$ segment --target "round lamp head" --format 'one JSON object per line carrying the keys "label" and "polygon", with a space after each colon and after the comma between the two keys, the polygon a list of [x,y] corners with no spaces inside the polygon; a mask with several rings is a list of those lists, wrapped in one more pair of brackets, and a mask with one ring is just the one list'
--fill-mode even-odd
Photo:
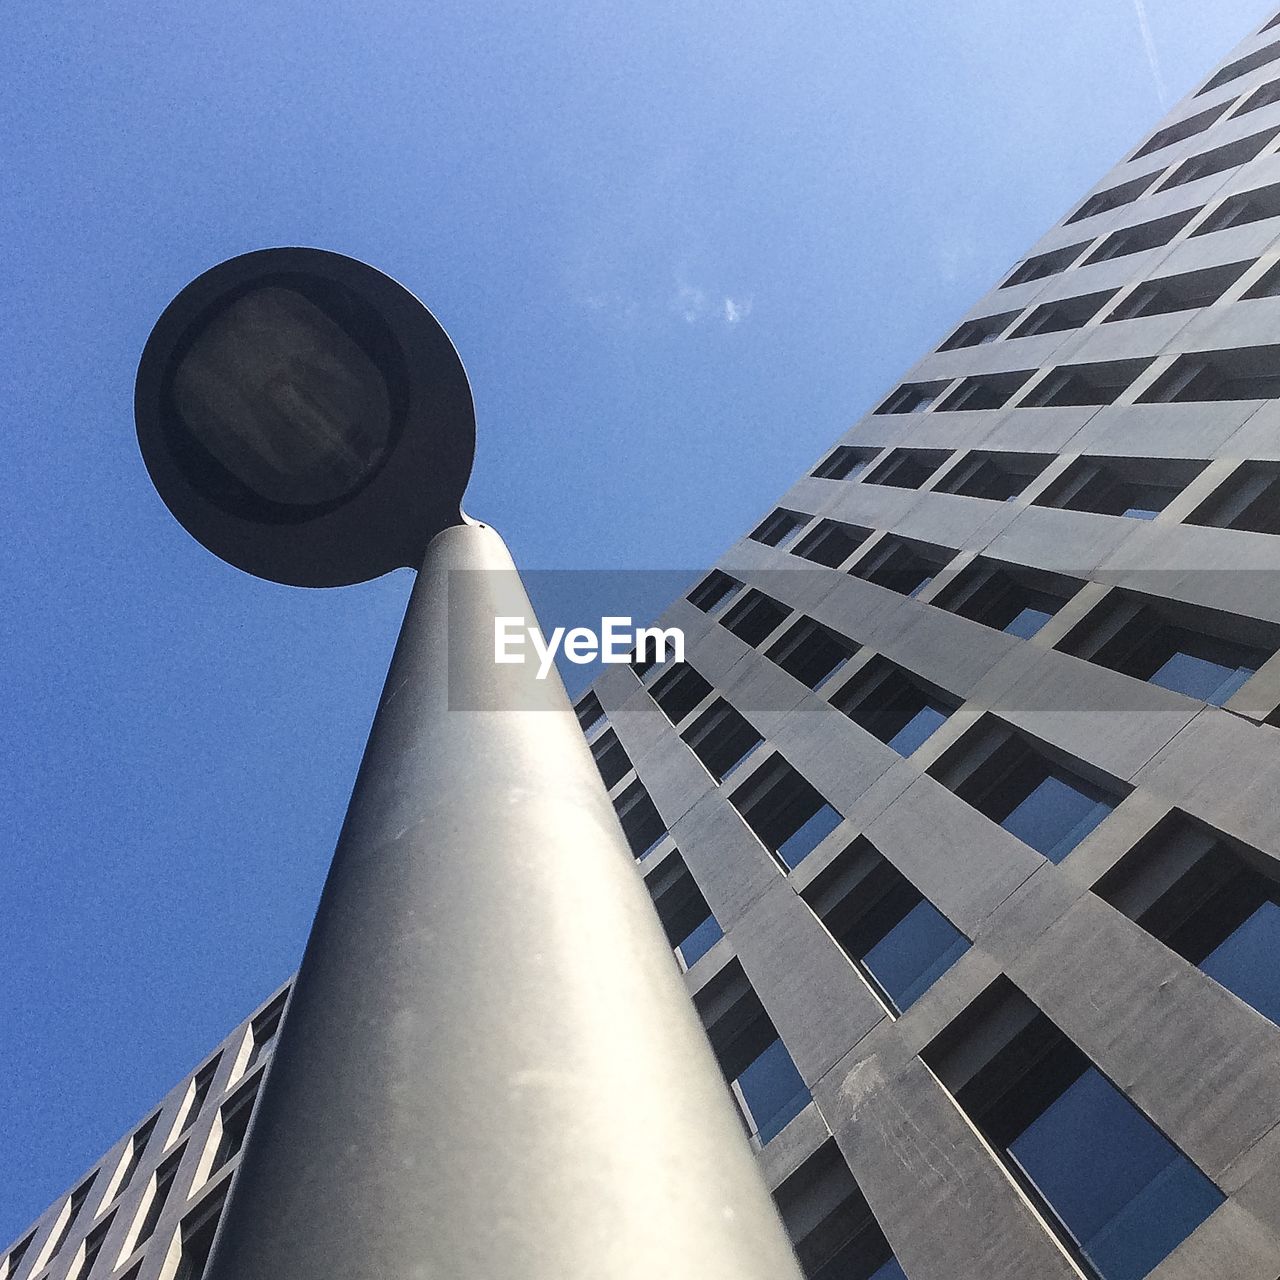
{"label": "round lamp head", "polygon": [[343,585],[418,563],[432,535],[462,520],[461,502],[474,454],[474,412],[465,371],[447,335],[423,305],[390,277],[348,257],[312,249],[274,249],[243,255],[210,270],[184,289],[163,313],[146,345],[138,373],[135,407],[140,448],[154,484],[176,518],[210,551],[254,575],[296,585]]}

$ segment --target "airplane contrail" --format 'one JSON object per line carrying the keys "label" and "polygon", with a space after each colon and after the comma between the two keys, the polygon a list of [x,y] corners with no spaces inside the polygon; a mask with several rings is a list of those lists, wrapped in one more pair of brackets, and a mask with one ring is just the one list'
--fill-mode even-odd
{"label": "airplane contrail", "polygon": [[1160,67],[1145,6],[1144,0],[1134,0],[1134,5],[1138,20],[1146,53],[1159,99],[1162,109],[1168,110],[1168,94]]}

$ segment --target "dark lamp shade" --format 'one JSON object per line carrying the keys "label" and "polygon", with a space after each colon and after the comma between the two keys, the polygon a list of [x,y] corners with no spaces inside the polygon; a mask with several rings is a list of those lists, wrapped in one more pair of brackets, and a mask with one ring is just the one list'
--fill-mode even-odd
{"label": "dark lamp shade", "polygon": [[306,297],[289,287],[270,285],[252,290],[218,313],[192,342],[173,373],[173,399],[183,424],[208,453],[259,498],[284,505],[313,506],[338,500],[361,486],[381,464],[392,438],[392,415],[387,384],[373,361],[342,327]]}

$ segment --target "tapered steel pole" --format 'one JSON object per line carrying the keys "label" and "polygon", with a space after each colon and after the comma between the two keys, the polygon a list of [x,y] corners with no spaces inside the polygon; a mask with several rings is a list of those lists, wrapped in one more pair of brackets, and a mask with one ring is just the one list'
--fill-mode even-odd
{"label": "tapered steel pole", "polygon": [[494,617],[534,617],[504,544],[491,528],[467,523],[435,535],[419,572],[313,929],[211,1259],[207,1280],[775,1280],[799,1277],[797,1265],[558,676],[536,680],[536,665],[498,666],[494,660]]}

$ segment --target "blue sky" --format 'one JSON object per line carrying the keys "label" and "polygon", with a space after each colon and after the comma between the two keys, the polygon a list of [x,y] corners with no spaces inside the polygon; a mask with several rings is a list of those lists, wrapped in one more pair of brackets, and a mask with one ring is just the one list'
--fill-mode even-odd
{"label": "blue sky", "polygon": [[[467,508],[502,528],[523,566],[562,569],[668,569],[676,583],[713,559],[1163,113],[1233,44],[1269,17],[1275,0],[1146,0],[1149,45],[1133,0],[774,5],[755,0],[580,4],[261,0],[164,7],[138,0],[53,1],[6,11],[0,43],[0,222],[2,453],[0,683],[0,1011],[5,1087],[0,1093],[0,1243],[14,1235],[292,971],[300,954],[407,594],[409,573],[341,591],[306,592],[255,581],[215,561],[175,525],[150,488],[134,444],[130,397],[138,355],[154,320],[177,289],[217,260],[267,244],[310,243],[364,258],[406,282],[446,325],[467,364],[477,400],[480,446]],[[622,580],[638,614],[654,604],[639,574]]]}

